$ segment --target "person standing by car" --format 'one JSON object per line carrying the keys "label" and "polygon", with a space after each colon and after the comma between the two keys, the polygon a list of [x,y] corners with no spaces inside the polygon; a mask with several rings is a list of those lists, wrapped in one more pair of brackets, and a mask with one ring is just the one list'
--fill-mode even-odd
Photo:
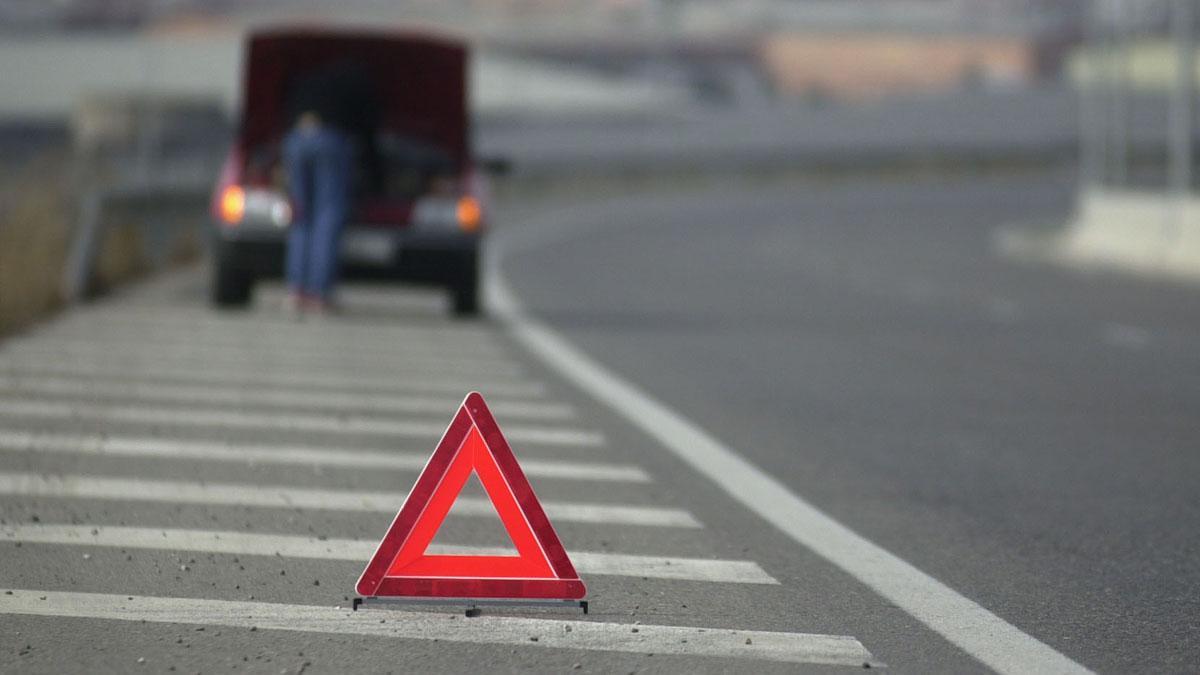
{"label": "person standing by car", "polygon": [[306,74],[292,85],[290,106],[293,122],[283,142],[283,163],[294,215],[288,236],[285,269],[288,288],[287,309],[292,312],[310,311],[324,315],[334,309],[334,289],[337,278],[340,234],[349,216],[357,154],[362,156],[367,180],[375,181],[376,163],[373,148],[377,110],[368,73],[360,65],[350,62],[338,62]]}

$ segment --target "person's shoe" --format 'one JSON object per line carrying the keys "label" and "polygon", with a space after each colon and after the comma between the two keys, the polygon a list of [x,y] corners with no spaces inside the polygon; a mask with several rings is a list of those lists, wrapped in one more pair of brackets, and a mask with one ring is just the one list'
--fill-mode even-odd
{"label": "person's shoe", "polygon": [[306,304],[306,308],[309,313],[317,317],[330,317],[340,313],[337,305],[327,298],[310,298]]}
{"label": "person's shoe", "polygon": [[297,292],[289,292],[285,297],[282,304],[282,309],[285,316],[291,319],[300,319],[304,308],[305,301],[302,295]]}

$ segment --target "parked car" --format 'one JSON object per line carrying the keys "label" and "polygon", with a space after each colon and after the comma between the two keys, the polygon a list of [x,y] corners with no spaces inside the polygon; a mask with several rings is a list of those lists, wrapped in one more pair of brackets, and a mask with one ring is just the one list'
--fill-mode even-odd
{"label": "parked car", "polygon": [[454,40],[421,34],[278,27],[253,33],[246,41],[240,113],[235,137],[214,191],[211,207],[214,237],[211,300],[219,307],[247,305],[257,280],[282,274],[286,235],[292,213],[281,163],[281,143],[291,121],[288,106],[289,86],[304,74],[337,62],[354,62],[369,74],[377,109],[370,156],[360,148],[354,179],[354,206],[341,240],[341,278],[426,283],[448,289],[454,313],[467,316],[478,312],[480,247],[488,223],[487,178],[472,154],[467,95],[468,49]]}

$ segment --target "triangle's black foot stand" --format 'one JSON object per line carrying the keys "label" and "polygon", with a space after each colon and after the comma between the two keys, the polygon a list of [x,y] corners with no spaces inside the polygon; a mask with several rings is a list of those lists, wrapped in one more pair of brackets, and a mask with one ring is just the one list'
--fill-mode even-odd
{"label": "triangle's black foot stand", "polygon": [[544,605],[549,606],[576,605],[581,608],[585,616],[589,611],[589,600],[534,600],[512,599],[478,600],[454,598],[424,598],[354,597],[352,601],[352,611],[357,611],[359,607],[368,604],[378,605],[417,604],[467,604],[466,616],[472,618],[482,615],[481,605],[516,606]]}

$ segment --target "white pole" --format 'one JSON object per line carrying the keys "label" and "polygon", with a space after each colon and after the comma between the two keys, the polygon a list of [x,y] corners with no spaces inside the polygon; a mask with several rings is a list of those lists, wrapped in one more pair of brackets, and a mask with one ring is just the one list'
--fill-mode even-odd
{"label": "white pole", "polygon": [[1171,30],[1176,51],[1176,76],[1169,107],[1169,133],[1168,158],[1169,164],[1168,185],[1175,199],[1180,203],[1185,200],[1191,188],[1192,174],[1192,125],[1195,82],[1193,21],[1195,17],[1193,5],[1194,0],[1175,0],[1171,18]]}
{"label": "white pole", "polygon": [[1110,129],[1112,136],[1110,180],[1115,187],[1124,187],[1127,178],[1129,122],[1129,89],[1128,74],[1129,42],[1131,35],[1128,24],[1130,16],[1127,0],[1111,0],[1112,14],[1110,62],[1111,71],[1112,117]]}
{"label": "white pole", "polygon": [[1079,84],[1077,95],[1080,158],[1079,177],[1081,186],[1086,189],[1094,189],[1104,183],[1107,148],[1107,112],[1105,108],[1104,65],[1105,49],[1101,7],[1096,2],[1089,3],[1084,16],[1083,33],[1083,58],[1080,63]]}

